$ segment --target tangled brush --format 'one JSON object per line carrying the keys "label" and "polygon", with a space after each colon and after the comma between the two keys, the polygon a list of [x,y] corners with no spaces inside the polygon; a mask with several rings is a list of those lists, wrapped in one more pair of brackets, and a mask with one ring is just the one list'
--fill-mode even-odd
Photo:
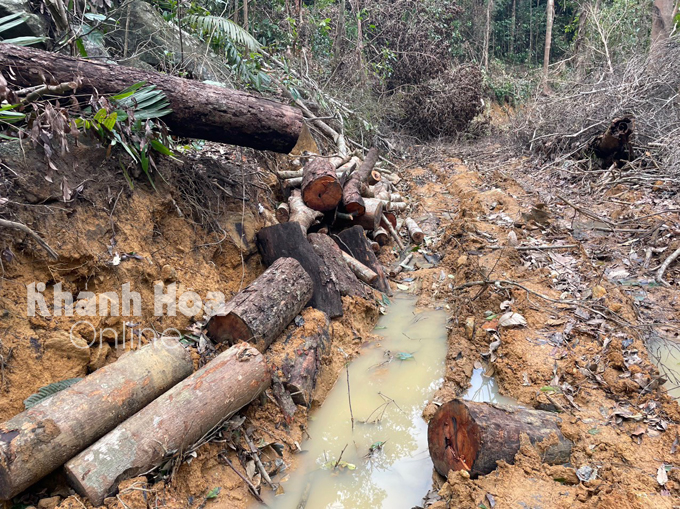
{"label": "tangled brush", "polygon": [[471,122],[483,109],[482,97],[483,89],[483,78],[480,69],[474,65],[465,65],[449,69],[424,83],[410,87],[399,94],[399,103],[402,109],[403,121],[412,133],[424,139],[440,137],[453,136],[465,130]]}
{"label": "tangled brush", "polygon": [[638,181],[646,175],[649,179],[680,176],[680,42],[677,37],[659,50],[661,54],[634,56],[603,78],[574,87],[567,92],[540,98],[519,117],[515,127],[518,139],[524,147],[554,163],[567,162],[572,165],[574,160],[583,168],[592,166],[592,155],[588,150],[594,139],[608,127],[613,119],[620,117],[634,118],[633,158],[623,170],[637,173]]}

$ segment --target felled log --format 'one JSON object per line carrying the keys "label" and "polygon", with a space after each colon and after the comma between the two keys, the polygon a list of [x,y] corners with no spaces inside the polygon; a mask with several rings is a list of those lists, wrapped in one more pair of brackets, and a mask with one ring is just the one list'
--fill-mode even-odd
{"label": "felled log", "polygon": [[57,468],[180,381],[191,374],[193,366],[189,352],[176,340],[166,338],[126,354],[115,362],[99,369],[74,385],[61,391],[0,425],[0,500],[8,500]]}
{"label": "felled log", "polygon": [[372,231],[380,227],[380,223],[382,219],[383,209],[383,203],[381,200],[374,198],[364,198],[364,214],[352,216],[350,220],[339,221],[340,226],[348,226],[358,225],[368,231]]}
{"label": "felled log", "polygon": [[384,213],[382,222],[381,220],[381,225],[388,231],[394,240],[400,250],[404,249],[403,243],[392,223]]}
{"label": "felled log", "polygon": [[408,205],[406,202],[399,202],[383,201],[383,205],[385,210],[391,212],[400,212],[405,211]]}
{"label": "felled log", "polygon": [[346,183],[344,187],[342,200],[345,210],[350,213],[356,213],[360,216],[364,214],[365,210],[365,205],[364,200],[361,195],[361,190],[362,184],[366,182],[369,174],[377,162],[378,156],[378,151],[375,147],[370,150],[361,166],[354,172]]}
{"label": "felled log", "polygon": [[394,277],[398,275],[401,271],[405,269],[410,268],[409,264],[413,258],[413,253],[409,253],[403,260],[396,262],[389,268],[388,273],[390,277]]}
{"label": "felled log", "polygon": [[422,230],[415,221],[411,217],[407,217],[405,221],[406,226],[409,234],[412,240],[417,244],[423,243],[424,238],[424,234]]}
{"label": "felled log", "polygon": [[337,207],[342,198],[343,189],[336,174],[334,166],[325,159],[321,158],[315,158],[305,165],[303,177],[301,184],[302,193],[302,197],[305,204],[312,209],[323,212],[331,210]]}
{"label": "felled log", "polygon": [[224,352],[183,381],[166,392],[67,463],[65,469],[69,481],[76,491],[87,498],[95,506],[102,505],[104,498],[114,493],[120,481],[143,474],[161,463],[168,455],[180,451],[185,451],[221,422],[248,404],[269,386],[271,377],[262,354],[247,344],[241,343]]}
{"label": "felled log", "polygon": [[378,242],[372,241],[369,240],[369,243],[374,253],[378,254],[380,252],[381,248],[380,244]]}
{"label": "felled log", "polygon": [[396,228],[397,224],[397,219],[395,213],[393,212],[383,210],[383,218],[381,222],[381,227],[389,231],[386,223],[388,222],[393,226],[391,227]]}
{"label": "felled log", "polygon": [[608,166],[615,162],[623,160],[631,160],[633,155],[631,142],[634,132],[634,120],[628,117],[621,117],[613,120],[605,132],[596,137],[591,144],[597,157],[603,160],[603,166]]}
{"label": "felled log", "polygon": [[371,170],[368,175],[367,180],[368,185],[373,185],[381,181],[381,173],[375,170]]}
{"label": "felled log", "polygon": [[397,193],[391,193],[390,196],[390,202],[403,202],[404,200],[401,194]]}
{"label": "felled log", "polygon": [[[299,313],[309,301],[313,292],[313,282],[301,264],[295,259],[282,257],[272,262],[271,266],[251,284],[236,295],[210,318],[206,326],[208,336],[215,342],[239,343],[244,341],[252,343],[259,351],[264,352],[267,348]],[[286,223],[265,228],[275,228],[279,226],[290,226],[292,231],[299,232],[299,227],[294,223]]]}
{"label": "felled log", "polygon": [[166,94],[173,112],[162,118],[175,135],[286,153],[290,152],[295,145],[303,127],[303,116],[299,109],[236,90],[207,84],[201,82],[133,68],[71,57],[30,48],[4,44],[0,56],[0,69],[14,69],[13,74],[5,76],[9,83],[23,88],[45,84],[45,80],[50,85],[80,81],[76,94],[116,94],[134,84],[141,82],[155,86]]}
{"label": "felled log", "polygon": [[383,227],[378,227],[380,228],[375,229],[372,234],[372,238],[381,246],[385,246],[389,241],[389,236],[387,232]]}
{"label": "felled log", "polygon": [[328,235],[317,233],[313,233],[308,235],[309,242],[316,253],[323,261],[326,267],[331,271],[333,276],[337,281],[337,286],[342,296],[357,296],[368,299],[371,297],[371,292],[363,285],[359,281],[344,259],[343,252]]}
{"label": "felled log", "polygon": [[[299,226],[293,221],[261,229],[256,236],[256,240],[259,250],[266,265],[273,264],[278,258],[287,257],[296,259],[302,266],[313,282],[313,292],[309,305],[324,312],[331,318],[342,316],[343,312],[340,290],[332,271],[316,253],[303,234]],[[295,282],[290,282],[291,291],[295,290]]]}
{"label": "felled log", "polygon": [[297,409],[297,407],[290,394],[284,387],[283,384],[276,374],[272,374],[271,392],[284,417],[286,423],[291,424],[295,413]]}
{"label": "felled log", "polygon": [[548,439],[541,447],[541,456],[544,462],[551,464],[560,464],[569,461],[572,443],[563,436],[558,425],[560,419],[554,413],[520,408],[505,407],[489,404],[455,399],[446,403],[439,408],[428,425],[428,443],[430,454],[437,472],[446,477],[450,470],[466,470],[474,477],[492,472],[501,460],[513,465],[514,458],[520,447],[520,434],[527,434],[532,444]]}
{"label": "felled log", "polygon": [[284,386],[289,392],[294,402],[299,405],[310,407],[312,402],[312,397],[321,364],[322,357],[328,353],[331,345],[330,324],[328,318],[324,316],[324,320],[314,322],[312,327],[299,328],[297,333],[289,341],[299,345],[294,351],[294,355],[287,356],[283,363],[282,370],[285,376]]}
{"label": "felled log", "polygon": [[345,252],[373,271],[378,274],[378,277],[371,285],[375,288],[390,295],[391,290],[383,269],[369,245],[363,228],[357,225],[342,231],[333,237],[339,247]]}
{"label": "felled log", "polygon": [[348,162],[344,164],[337,168],[337,175],[340,180],[341,184],[344,188],[344,184],[352,173],[362,162],[360,158],[354,155]]}
{"label": "felled log", "polygon": [[290,213],[289,222],[297,223],[300,227],[304,237],[307,233],[312,224],[324,217],[324,214],[320,212],[307,207],[304,202],[301,191],[296,189],[292,191],[288,204]]}
{"label": "felled log", "polygon": [[276,218],[279,223],[284,223],[289,221],[290,217],[290,209],[288,203],[282,202],[277,206],[276,213]]}
{"label": "felled log", "polygon": [[374,271],[359,261],[349,254],[343,251],[342,254],[348,266],[358,279],[370,285],[376,282],[378,278],[378,274]]}

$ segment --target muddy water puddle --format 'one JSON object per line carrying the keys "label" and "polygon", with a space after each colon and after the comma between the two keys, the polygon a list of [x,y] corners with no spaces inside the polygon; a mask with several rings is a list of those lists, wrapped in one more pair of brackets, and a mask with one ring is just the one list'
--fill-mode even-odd
{"label": "muddy water puddle", "polygon": [[517,400],[500,394],[498,386],[493,376],[486,376],[483,368],[474,369],[470,382],[471,386],[464,395],[460,396],[464,399],[477,402],[493,403],[495,404],[517,406],[518,404]]}
{"label": "muddy water puddle", "polygon": [[311,415],[308,429],[310,438],[302,444],[301,460],[297,469],[280,482],[285,493],[275,497],[270,493],[265,502],[275,509],[337,509],[409,508],[419,504],[431,486],[433,470],[427,447],[427,426],[421,415],[423,409],[441,383],[444,374],[447,345],[446,313],[442,311],[416,310],[416,297],[397,294],[373,332],[382,338],[365,346],[360,356],[349,364],[349,381],[352,413],[348,399],[347,373],[343,372],[322,406]]}
{"label": "muddy water puddle", "polygon": [[650,338],[647,344],[651,359],[655,362],[661,372],[668,380],[664,386],[667,390],[669,395],[680,402],[680,343],[674,339],[666,338],[655,335]]}

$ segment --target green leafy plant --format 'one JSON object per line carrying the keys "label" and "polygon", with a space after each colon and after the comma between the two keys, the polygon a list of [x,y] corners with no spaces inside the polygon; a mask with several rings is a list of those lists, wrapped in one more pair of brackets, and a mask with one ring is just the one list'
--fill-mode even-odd
{"label": "green leafy plant", "polygon": [[260,48],[260,43],[247,31],[229,19],[209,14],[201,15],[190,15],[185,18],[185,22],[192,28],[200,33],[210,36],[220,36],[234,43],[242,45],[250,51],[254,51]]}
{"label": "green leafy plant", "polygon": [[4,43],[13,44],[21,46],[27,46],[41,43],[47,40],[47,37],[27,36],[18,37],[7,39],[2,37],[2,34],[20,25],[26,21],[28,17],[25,13],[19,12],[17,13],[0,18],[0,43]]}

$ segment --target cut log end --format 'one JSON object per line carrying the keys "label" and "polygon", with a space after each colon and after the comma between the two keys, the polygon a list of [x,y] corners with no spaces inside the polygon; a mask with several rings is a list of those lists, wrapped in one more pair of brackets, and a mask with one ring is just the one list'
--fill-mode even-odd
{"label": "cut log end", "polygon": [[455,400],[447,403],[441,407],[430,422],[428,429],[428,441],[431,455],[436,471],[446,477],[450,470],[463,470],[470,471],[473,463],[481,447],[481,436],[479,427],[474,421],[466,407],[462,402]]}
{"label": "cut log end", "polygon": [[305,187],[303,191],[303,199],[306,205],[315,210],[323,212],[333,210],[342,198],[342,188],[336,176],[326,176],[317,179]]}
{"label": "cut log end", "polygon": [[233,345],[242,342],[248,342],[254,336],[249,327],[243,320],[233,313],[222,316],[218,315],[211,317],[206,327],[208,336],[219,342],[227,343],[229,345]]}

